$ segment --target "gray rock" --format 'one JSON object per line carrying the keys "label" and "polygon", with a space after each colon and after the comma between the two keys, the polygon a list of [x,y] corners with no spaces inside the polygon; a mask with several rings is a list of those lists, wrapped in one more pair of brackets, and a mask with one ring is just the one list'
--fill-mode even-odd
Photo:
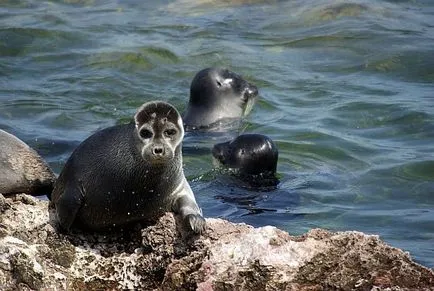
{"label": "gray rock", "polygon": [[336,233],[315,229],[301,236],[293,236],[272,226],[254,228],[245,224],[235,224],[219,219],[207,219],[208,228],[205,234],[199,237],[179,232],[176,219],[169,213],[160,218],[156,224],[142,229],[138,228],[116,234],[90,234],[76,233],[65,235],[56,232],[55,224],[46,201],[33,201],[29,204],[26,198],[7,197],[4,202],[10,205],[1,215],[8,232],[0,240],[0,286],[1,290],[60,289],[85,290],[130,289],[153,290],[328,290],[332,289],[347,290],[434,290],[434,271],[412,261],[409,254],[387,245],[376,236],[353,231]]}
{"label": "gray rock", "polygon": [[15,136],[0,129],[0,193],[5,194],[18,193],[23,192],[28,194],[39,195],[50,193],[56,178],[54,174],[47,164],[37,152]]}

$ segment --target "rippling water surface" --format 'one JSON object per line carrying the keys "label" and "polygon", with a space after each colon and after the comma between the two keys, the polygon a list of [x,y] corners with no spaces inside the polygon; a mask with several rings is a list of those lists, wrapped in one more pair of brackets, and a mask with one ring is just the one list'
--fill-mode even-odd
{"label": "rippling water surface", "polygon": [[223,135],[188,136],[184,143],[185,171],[205,215],[209,217],[223,217],[236,222],[244,222],[259,226],[271,224],[297,235],[317,226],[333,230],[357,230],[379,235],[392,245],[407,250],[420,263],[434,268],[434,3],[430,1],[312,1],[214,1],[210,0],[144,1],[61,0],[55,1],[7,0],[0,3],[0,127],[15,134],[38,150],[58,174],[74,147],[97,129],[129,121],[138,106],[147,101],[157,99],[169,101],[183,112],[188,98],[190,82],[197,71],[208,66],[226,66],[258,85],[261,97],[241,127],[240,132],[267,134],[277,143],[280,155],[278,169],[281,182],[277,190],[268,192],[250,191],[215,173],[209,147],[227,137]]}

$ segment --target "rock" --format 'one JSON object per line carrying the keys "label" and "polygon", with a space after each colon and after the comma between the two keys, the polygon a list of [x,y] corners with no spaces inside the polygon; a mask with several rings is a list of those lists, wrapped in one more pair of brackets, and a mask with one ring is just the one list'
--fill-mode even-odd
{"label": "rock", "polygon": [[7,202],[5,197],[0,193],[0,214],[4,212],[10,207]]}
{"label": "rock", "polygon": [[234,224],[221,219],[207,218],[208,229],[204,235],[192,237],[178,230],[179,223],[172,214],[168,213],[159,219],[156,224],[145,228],[137,228],[114,234],[85,234],[77,232],[69,235],[56,233],[56,223],[47,202],[29,199],[22,195],[6,198],[0,196],[0,217],[6,233],[0,237],[0,286],[5,290],[36,290],[40,289],[105,290],[135,289],[148,290],[325,290],[333,289],[346,290],[434,290],[434,271],[412,261],[407,253],[387,245],[376,236],[355,232],[331,232],[319,229],[315,229],[301,236],[293,236],[272,226],[254,228],[245,224]]}
{"label": "rock", "polygon": [[4,196],[0,193],[0,239],[8,235],[8,227],[4,224],[2,222],[2,215],[6,210],[10,208],[10,205]]}
{"label": "rock", "polygon": [[38,289],[42,286],[43,282],[44,273],[42,268],[40,264],[35,260],[31,254],[27,254],[23,251],[18,251],[12,253],[10,257],[11,266],[11,270],[14,274],[17,283],[23,283],[27,285],[33,289]]}
{"label": "rock", "polygon": [[35,195],[44,195],[51,192],[56,178],[49,166],[39,154],[20,139],[13,135],[0,129],[0,192],[3,194],[10,194],[23,192]]}

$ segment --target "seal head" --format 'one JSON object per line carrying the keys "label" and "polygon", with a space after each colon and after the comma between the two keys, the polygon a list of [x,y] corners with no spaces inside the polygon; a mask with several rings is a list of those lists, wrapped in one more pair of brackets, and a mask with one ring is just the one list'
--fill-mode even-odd
{"label": "seal head", "polygon": [[261,184],[266,184],[277,185],[278,181],[275,176],[278,158],[278,151],[276,146],[272,140],[266,136],[258,134],[243,134],[230,141],[225,142],[214,145],[212,152],[213,156],[217,159],[219,163],[225,167],[232,169],[241,179],[251,181],[255,185],[263,186]]}
{"label": "seal head", "polygon": [[240,118],[248,114],[252,107],[258,94],[258,90],[256,86],[246,81],[239,75],[227,69],[221,68],[206,68],[197,73],[192,82],[190,88],[190,97],[187,108],[183,118],[186,130],[191,130],[209,128],[214,126],[218,123],[226,120],[229,121]]}
{"label": "seal head", "polygon": [[176,151],[180,149],[179,145],[181,144],[184,134],[183,126],[178,112],[173,108],[163,106],[159,103],[149,103],[141,107],[135,115],[135,122],[137,134],[140,141],[136,144],[138,150],[144,160],[156,165],[166,163],[173,159],[176,154]]}

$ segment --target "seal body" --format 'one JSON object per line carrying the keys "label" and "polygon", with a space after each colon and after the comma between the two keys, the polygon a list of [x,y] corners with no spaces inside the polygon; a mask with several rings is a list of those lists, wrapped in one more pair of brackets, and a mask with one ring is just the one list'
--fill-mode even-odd
{"label": "seal body", "polygon": [[278,183],[278,179],[275,176],[278,158],[278,150],[275,144],[269,137],[259,134],[243,134],[230,141],[219,143],[214,145],[212,151],[213,156],[224,166],[235,170],[235,173],[245,180],[251,181],[253,185],[264,186],[270,186]]}
{"label": "seal body", "polygon": [[55,207],[60,226],[65,230],[69,230],[71,226],[93,230],[98,230],[125,225],[132,222],[153,220],[168,210],[180,215],[187,226],[196,233],[203,232],[205,225],[205,221],[197,204],[193,193],[184,175],[182,165],[182,141],[184,132],[180,115],[174,107],[164,102],[148,102],[139,108],[134,118],[134,123],[114,126],[97,132],[80,144],[70,157],[55,184],[51,199]]}
{"label": "seal body", "polygon": [[253,106],[258,93],[257,87],[243,79],[240,75],[223,68],[206,68],[197,73],[192,81],[190,88],[190,96],[187,108],[183,118],[186,130],[204,129],[212,127],[219,123],[241,118],[247,114]]}
{"label": "seal body", "polygon": [[55,175],[39,154],[25,143],[13,135],[6,132],[0,129],[0,193],[4,194],[25,193],[35,195],[43,195],[51,192],[55,179]]}

